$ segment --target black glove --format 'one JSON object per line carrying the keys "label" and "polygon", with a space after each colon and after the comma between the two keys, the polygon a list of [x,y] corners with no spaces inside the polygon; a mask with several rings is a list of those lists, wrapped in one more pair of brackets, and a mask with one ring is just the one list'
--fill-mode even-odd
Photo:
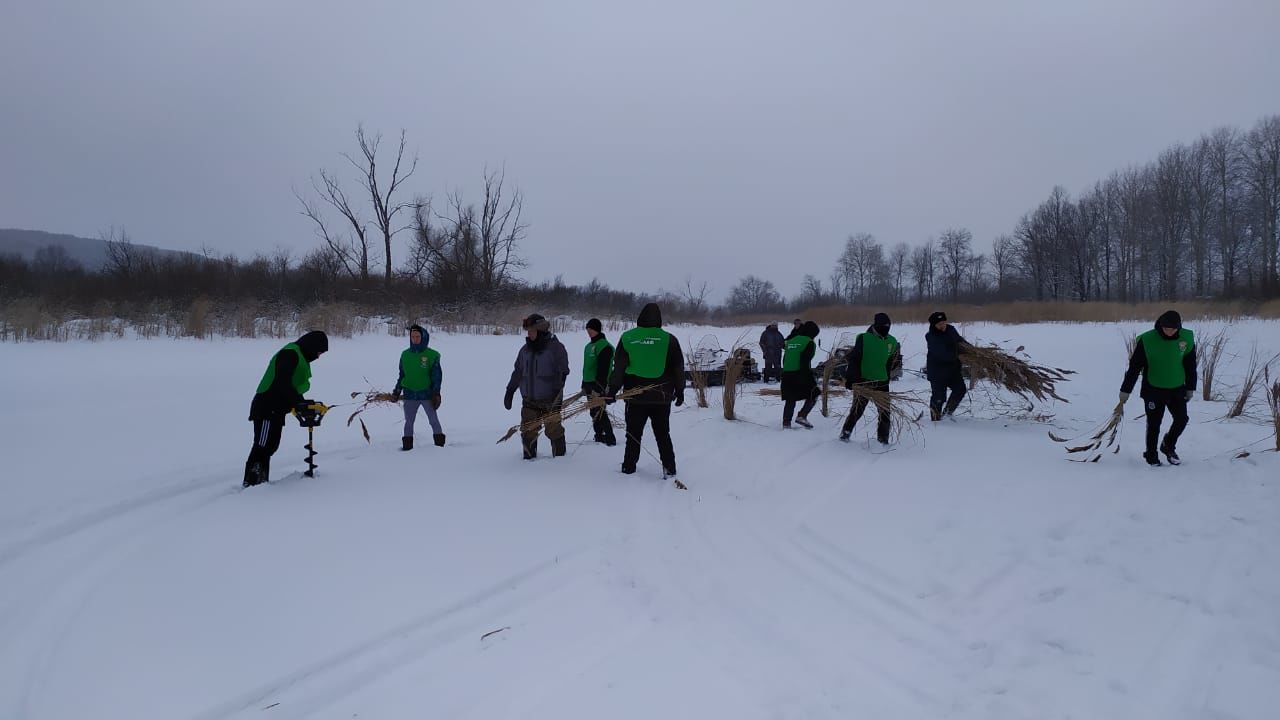
{"label": "black glove", "polygon": [[1185,399],[1188,403],[1194,398],[1196,390],[1187,389],[1185,395]]}
{"label": "black glove", "polygon": [[402,392],[400,388],[396,387],[398,388],[394,389],[391,395],[392,402],[399,402],[402,396]]}
{"label": "black glove", "polygon": [[685,397],[683,393],[681,393],[676,396],[674,406],[679,407],[683,405],[685,400]]}
{"label": "black glove", "polygon": [[437,393],[432,396],[431,402],[433,409],[438,410],[442,403],[442,398],[441,394]]}
{"label": "black glove", "polygon": [[511,410],[512,408],[514,392],[513,390],[508,390],[504,397],[504,406],[506,410]]}

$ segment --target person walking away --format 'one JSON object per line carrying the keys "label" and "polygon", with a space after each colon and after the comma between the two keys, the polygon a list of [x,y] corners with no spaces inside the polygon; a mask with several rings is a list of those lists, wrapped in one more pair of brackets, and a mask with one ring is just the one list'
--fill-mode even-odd
{"label": "person walking away", "polygon": [[1156,447],[1166,408],[1174,420],[1158,449],[1171,465],[1180,465],[1180,459],[1176,450],[1177,443],[1188,423],[1188,403],[1194,395],[1197,385],[1197,356],[1193,331],[1182,327],[1180,314],[1170,309],[1158,318],[1153,329],[1138,336],[1123,380],[1119,397],[1121,404],[1127,403],[1140,373],[1143,378],[1140,396],[1145,402],[1146,426],[1145,461],[1152,466],[1161,466]]}
{"label": "person walking away", "polygon": [[249,487],[268,482],[271,458],[278,449],[286,415],[296,407],[313,403],[303,397],[309,391],[312,374],[311,366],[328,348],[327,335],[320,331],[311,331],[285,346],[272,357],[252,399],[249,420],[253,423],[254,441],[246,462],[243,487]]}
{"label": "person walking away", "polygon": [[[592,317],[586,324],[586,329],[589,339],[584,351],[584,359],[582,375],[582,391],[592,398],[604,396],[607,392],[613,361],[614,349],[603,333],[601,320]],[[606,407],[600,406],[590,410],[595,442],[611,447],[616,445],[616,436]]]}
{"label": "person walking away", "polygon": [[[845,386],[852,391],[855,385],[887,394],[890,390],[890,380],[901,375],[902,361],[899,342],[890,333],[892,319],[884,312],[875,314],[872,324],[867,331],[858,335],[848,358]],[[862,417],[869,401],[866,396],[855,396],[850,413],[846,419],[839,437],[843,441],[848,441],[856,424]],[[890,440],[891,420],[887,397],[884,406],[878,404],[877,441],[886,446]]]}
{"label": "person walking away", "polygon": [[814,428],[807,418],[819,395],[819,388],[813,373],[812,361],[816,351],[815,340],[820,331],[818,325],[811,320],[802,324],[785,343],[782,365],[781,386],[781,396],[784,401],[783,418],[783,429],[790,429],[792,425],[792,418],[797,402],[801,402],[802,406],[795,418],[795,423],[807,429]]}
{"label": "person walking away", "polygon": [[420,408],[425,413],[433,432],[433,442],[438,447],[443,447],[446,440],[437,413],[442,401],[441,390],[442,378],[441,357],[439,352],[429,347],[430,336],[428,331],[417,323],[409,327],[410,346],[402,352],[399,361],[399,375],[392,394],[393,400],[398,402],[403,398],[404,425],[401,450],[406,451],[412,450],[414,445],[414,424]]}
{"label": "person walking away", "polygon": [[677,338],[662,329],[662,313],[657,303],[648,303],[640,312],[636,326],[620,336],[614,355],[614,365],[607,396],[615,399],[619,391],[647,387],[646,391],[626,400],[625,409],[626,435],[621,473],[635,474],[641,449],[641,442],[646,424],[653,430],[665,478],[677,475],[676,459],[670,432],[671,405],[680,406],[684,404],[685,381],[683,352]]}
{"label": "person walking away", "polygon": [[961,346],[969,344],[950,324],[944,312],[938,311],[929,315],[929,328],[926,334],[927,351],[926,364],[926,376],[931,386],[930,415],[932,421],[940,421],[943,417],[952,416],[967,392],[959,356]]}
{"label": "person walking away", "polygon": [[560,416],[564,386],[570,372],[567,352],[563,345],[550,330],[550,323],[542,316],[535,313],[524,319],[522,325],[526,332],[525,342],[519,351],[506,390],[504,405],[507,410],[511,410],[515,392],[519,390],[522,398],[521,415],[521,435],[524,460],[534,460],[537,455],[537,441],[543,425],[551,445],[553,458],[566,455],[566,444]]}
{"label": "person walking away", "polygon": [[766,383],[780,379],[782,353],[785,340],[778,327],[777,323],[770,323],[760,337],[759,344],[764,362],[763,379]]}

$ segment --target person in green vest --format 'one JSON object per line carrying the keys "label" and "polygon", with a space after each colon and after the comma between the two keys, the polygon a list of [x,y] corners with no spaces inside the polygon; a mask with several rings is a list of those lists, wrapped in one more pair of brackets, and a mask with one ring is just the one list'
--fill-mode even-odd
{"label": "person in green vest", "polygon": [[1119,396],[1121,404],[1127,402],[1141,373],[1143,379],[1140,397],[1144,400],[1147,424],[1144,458],[1150,466],[1160,466],[1157,443],[1166,408],[1173,418],[1172,425],[1158,447],[1171,465],[1180,465],[1180,459],[1176,450],[1177,441],[1188,424],[1187,405],[1194,395],[1198,376],[1196,351],[1193,331],[1183,328],[1179,313],[1170,309],[1158,318],[1153,329],[1138,335],[1122,384]]}
{"label": "person in green vest", "polygon": [[414,424],[420,408],[424,411],[432,428],[434,445],[444,447],[446,438],[436,413],[442,402],[441,390],[442,372],[439,352],[429,347],[429,332],[417,323],[409,327],[410,346],[402,352],[399,361],[399,374],[392,396],[397,403],[403,398],[403,410],[405,419],[401,450],[406,451],[412,450],[414,445]]}
{"label": "person in green vest", "polygon": [[812,363],[816,350],[816,338],[821,330],[814,321],[806,321],[793,331],[784,343],[781,380],[781,396],[784,401],[783,418],[783,429],[790,429],[797,402],[802,403],[799,413],[795,415],[795,423],[807,429],[814,428],[807,418],[819,395],[819,388],[813,373]]}
{"label": "person in green vest", "polygon": [[[899,343],[890,332],[892,319],[884,312],[875,314],[872,324],[867,331],[858,335],[854,345],[847,357],[845,387],[851,390],[857,385],[885,393],[890,392],[890,380],[901,376],[902,360]],[[839,436],[840,440],[847,442],[856,424],[862,418],[869,401],[866,396],[856,396]],[[888,404],[882,406],[878,405],[877,441],[883,445],[890,443],[891,418]]]}
{"label": "person in green vest", "polygon": [[[606,395],[613,362],[614,349],[602,332],[602,323],[598,318],[592,318],[585,324],[589,340],[584,350],[584,361],[582,375],[582,391],[591,397]],[[593,426],[595,442],[611,447],[617,444],[613,427],[606,408],[602,406],[592,409],[590,413]]]}
{"label": "person in green vest", "polygon": [[299,405],[307,405],[314,402],[303,398],[310,388],[311,366],[328,348],[327,335],[320,331],[311,331],[285,346],[272,357],[258,386],[251,404],[249,419],[253,424],[254,442],[246,462],[243,486],[249,487],[268,482],[270,459],[278,448],[286,415]]}
{"label": "person in green vest", "polygon": [[665,477],[674,477],[677,471],[675,455],[670,433],[671,403],[678,407],[683,405],[685,388],[684,357],[678,339],[662,329],[661,311],[657,303],[649,303],[641,310],[636,327],[622,334],[615,349],[607,398],[615,398],[620,390],[649,389],[626,400],[625,416],[626,438],[621,473],[635,474],[641,450],[641,441],[646,423],[652,426]]}

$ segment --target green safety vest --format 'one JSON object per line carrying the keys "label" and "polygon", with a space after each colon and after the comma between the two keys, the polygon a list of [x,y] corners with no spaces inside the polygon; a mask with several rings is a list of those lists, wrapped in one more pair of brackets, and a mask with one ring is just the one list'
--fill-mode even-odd
{"label": "green safety vest", "polygon": [[[305,395],[310,387],[311,370],[309,364],[299,346],[295,343],[288,343],[282,350],[291,350],[296,353],[298,361],[291,380],[292,386],[299,395]],[[277,355],[273,355],[257,389],[258,394],[267,392],[275,380]]]}
{"label": "green safety vest", "polygon": [[881,382],[889,380],[887,365],[889,358],[898,351],[898,341],[891,334],[881,338],[873,332],[864,332],[862,336],[862,353],[860,373],[864,380]]}
{"label": "green safety vest", "polygon": [[415,352],[411,349],[405,349],[402,353],[400,360],[400,367],[403,373],[401,384],[402,389],[419,392],[432,388],[432,372],[440,357],[440,353],[430,348],[424,348],[422,352]]}
{"label": "green safety vest", "polygon": [[805,349],[813,343],[813,338],[803,335],[798,335],[785,342],[782,367],[784,371],[791,372],[802,370],[801,361]]}
{"label": "green safety vest", "polygon": [[[582,376],[583,382],[593,382],[597,379],[599,353],[606,347],[613,347],[603,335],[587,344],[584,351],[584,360]],[[608,371],[611,375],[612,369],[612,361]]]}
{"label": "green safety vest", "polygon": [[1194,348],[1194,336],[1192,330],[1180,329],[1176,339],[1163,338],[1160,330],[1152,329],[1140,335],[1137,339],[1142,345],[1147,361],[1147,367],[1145,373],[1147,384],[1159,389],[1176,389],[1184,387],[1187,383],[1183,360]]}
{"label": "green safety vest", "polygon": [[666,363],[671,335],[660,328],[637,327],[627,331],[619,338],[619,347],[625,349],[629,360],[626,374],[650,380],[661,378],[666,370]]}

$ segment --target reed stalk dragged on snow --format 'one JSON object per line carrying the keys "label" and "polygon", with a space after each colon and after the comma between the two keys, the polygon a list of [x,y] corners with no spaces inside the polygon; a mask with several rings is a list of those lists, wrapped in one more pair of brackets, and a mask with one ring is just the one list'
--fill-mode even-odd
{"label": "reed stalk dragged on snow", "polygon": [[[547,413],[529,422],[511,426],[505,434],[496,441],[502,443],[518,433],[535,430],[541,427],[549,420],[558,415],[562,423],[579,415],[595,408],[604,407],[608,404],[607,398],[601,395],[588,395],[583,392],[578,392],[563,401],[559,410]],[[651,390],[660,387],[660,384],[651,384],[623,391],[617,395],[616,400],[625,401]]]}
{"label": "reed stalk dragged on snow", "polygon": [[370,389],[362,393],[358,391],[349,393],[352,399],[363,397],[362,401],[348,418],[346,424],[349,428],[354,420],[358,420],[364,437],[367,443],[371,443],[371,436],[363,419],[358,417],[368,408],[380,405],[398,405],[393,395],[374,388]]}
{"label": "reed stalk dragged on snow", "polygon": [[1085,443],[1078,445],[1072,445],[1066,448],[1067,453],[1082,456],[1069,458],[1072,462],[1098,462],[1104,453],[1118,454],[1120,449],[1120,439],[1124,417],[1124,402],[1120,402],[1115,407],[1110,417],[1092,432],[1075,438],[1063,438],[1049,431],[1048,435],[1054,441],[1060,443],[1069,443],[1078,442],[1083,439]]}
{"label": "reed stalk dragged on snow", "polygon": [[852,413],[853,406],[860,398],[867,400],[868,406],[864,412],[864,419],[870,414],[884,408],[888,409],[891,421],[891,437],[895,442],[900,439],[903,433],[909,431],[918,432],[922,430],[921,422],[924,416],[926,401],[914,393],[908,392],[878,390],[867,385],[855,383],[847,392],[853,398],[847,411],[836,417],[843,418]]}

